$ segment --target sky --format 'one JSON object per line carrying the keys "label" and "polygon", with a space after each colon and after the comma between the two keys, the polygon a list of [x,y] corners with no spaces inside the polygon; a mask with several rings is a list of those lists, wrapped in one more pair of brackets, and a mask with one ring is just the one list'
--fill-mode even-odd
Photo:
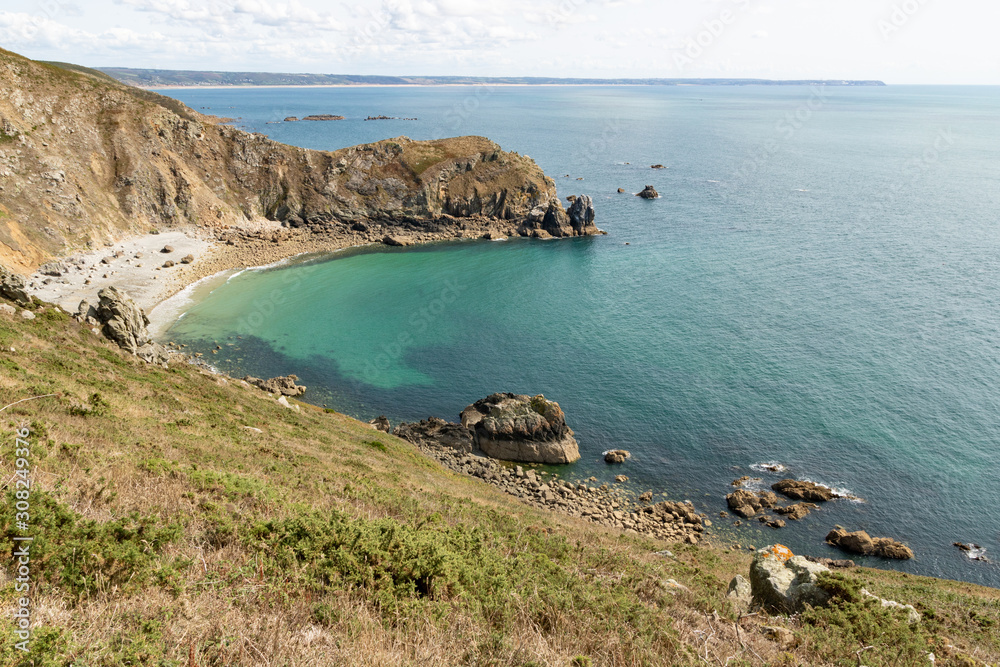
{"label": "sky", "polygon": [[795,79],[879,79],[891,84],[1000,84],[1000,2],[993,0],[359,0],[351,3],[293,0],[0,0],[0,46],[34,59],[66,61],[93,67],[110,67],[349,74],[596,77],[601,78],[700,77]]}

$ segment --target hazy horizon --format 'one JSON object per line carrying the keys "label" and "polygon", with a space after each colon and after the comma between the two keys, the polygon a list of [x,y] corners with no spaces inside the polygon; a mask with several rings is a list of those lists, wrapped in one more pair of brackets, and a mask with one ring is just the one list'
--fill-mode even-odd
{"label": "hazy horizon", "polygon": [[34,59],[68,61],[88,66],[205,71],[421,76],[536,77],[621,79],[626,78],[722,78],[880,80],[892,84],[1000,84],[1000,53],[991,27],[1000,20],[1000,5],[979,0],[961,0],[947,5],[923,0],[844,0],[837,4],[818,1],[704,0],[688,3],[641,0],[512,0],[500,8],[482,0],[385,0],[333,5],[315,0],[207,0],[96,0],[86,3],[50,0],[29,4],[0,0],[0,45]]}

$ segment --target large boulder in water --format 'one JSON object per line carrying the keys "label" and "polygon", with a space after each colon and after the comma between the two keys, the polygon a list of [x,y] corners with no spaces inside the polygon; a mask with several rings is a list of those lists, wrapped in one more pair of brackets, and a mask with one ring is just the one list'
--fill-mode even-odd
{"label": "large boulder in water", "polygon": [[848,552],[869,556],[876,556],[889,559],[908,560],[914,557],[913,551],[907,546],[891,538],[877,537],[872,537],[865,531],[848,532],[839,526],[827,535],[826,541],[830,544]]}
{"label": "large boulder in water", "polygon": [[812,482],[789,479],[785,479],[772,484],[772,489],[792,499],[814,502],[825,502],[835,498],[841,498],[830,488],[816,484]]}
{"label": "large boulder in water", "polygon": [[575,235],[592,235],[597,234],[600,232],[594,223],[595,217],[595,211],[591,197],[587,195],[580,195],[573,203],[568,212],[569,221]]}
{"label": "large boulder in water", "polygon": [[103,325],[103,334],[124,349],[128,350],[134,354],[142,347],[152,339],[147,330],[149,321],[146,315],[125,292],[119,290],[112,285],[101,290],[98,295],[100,300],[97,309],[97,318]]}
{"label": "large boulder in water", "polygon": [[771,612],[792,614],[803,611],[808,606],[816,607],[824,605],[830,599],[830,594],[817,585],[818,575],[823,572],[829,572],[828,568],[818,563],[811,562],[802,556],[796,556],[786,547],[776,544],[758,551],[755,555],[750,568],[750,580],[753,604]]}
{"label": "large boulder in water", "polygon": [[563,412],[557,403],[548,400],[542,395],[532,397],[510,393],[498,393],[476,402],[465,409],[462,414],[462,424],[472,430],[475,444],[490,457],[510,461],[554,464],[574,462],[580,458],[579,448],[572,431],[566,424]]}
{"label": "large boulder in water", "polygon": [[0,264],[0,296],[14,302],[23,307],[29,307],[32,302],[31,297],[28,295],[26,282],[23,276],[15,273]]}

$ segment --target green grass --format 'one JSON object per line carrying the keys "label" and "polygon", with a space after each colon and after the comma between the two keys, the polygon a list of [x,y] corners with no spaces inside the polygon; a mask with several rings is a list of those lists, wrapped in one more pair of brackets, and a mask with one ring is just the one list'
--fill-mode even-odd
{"label": "green grass", "polygon": [[[862,643],[864,665],[918,664],[933,649],[940,664],[980,664],[998,659],[999,590],[865,569],[830,581],[836,603],[796,618],[744,617],[736,634],[737,613],[724,595],[730,577],[747,571],[749,555],[709,546],[669,545],[530,508],[478,482],[443,469],[408,444],[337,413],[302,404],[301,412],[289,411],[263,393],[181,366],[164,369],[147,366],[54,311],[30,321],[0,316],[0,349],[0,379],[4,396],[12,399],[51,393],[60,395],[19,404],[0,415],[0,475],[11,478],[15,428],[29,427],[33,475],[31,530],[38,624],[30,660],[12,652],[12,621],[0,616],[0,664],[37,665],[234,665],[287,664],[652,665],[729,664],[856,665]],[[915,628],[903,616],[857,597],[860,585],[885,598],[916,604],[925,620]],[[765,636],[763,626],[784,626],[794,633],[797,645],[784,648]],[[15,535],[9,488],[0,508],[0,532]],[[0,603],[11,606],[15,597],[10,569],[0,574]],[[653,555],[668,546],[674,559]]]}

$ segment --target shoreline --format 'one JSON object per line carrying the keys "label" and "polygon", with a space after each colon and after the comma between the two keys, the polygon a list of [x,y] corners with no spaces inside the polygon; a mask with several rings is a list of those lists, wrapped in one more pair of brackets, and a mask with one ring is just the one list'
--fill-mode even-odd
{"label": "shoreline", "polygon": [[[83,299],[96,306],[100,289],[113,286],[127,293],[146,314],[150,321],[149,330],[157,340],[184,314],[191,297],[198,289],[224,277],[228,280],[237,271],[265,269],[301,256],[331,254],[352,249],[379,245],[393,247],[383,241],[388,235],[380,228],[344,235],[289,229],[265,220],[245,227],[214,230],[198,227],[188,227],[132,235],[99,249],[65,254],[48,263],[63,264],[66,270],[59,276],[44,275],[37,270],[27,277],[30,295],[75,314]],[[492,219],[468,218],[462,227],[439,232],[415,232],[390,234],[402,246],[424,245],[433,242],[483,239],[500,233],[508,238],[517,236],[514,225]],[[179,263],[187,255],[194,255],[191,264]],[[173,246],[173,252],[161,252],[167,246]],[[166,262],[174,262],[173,266],[165,267]]]}

